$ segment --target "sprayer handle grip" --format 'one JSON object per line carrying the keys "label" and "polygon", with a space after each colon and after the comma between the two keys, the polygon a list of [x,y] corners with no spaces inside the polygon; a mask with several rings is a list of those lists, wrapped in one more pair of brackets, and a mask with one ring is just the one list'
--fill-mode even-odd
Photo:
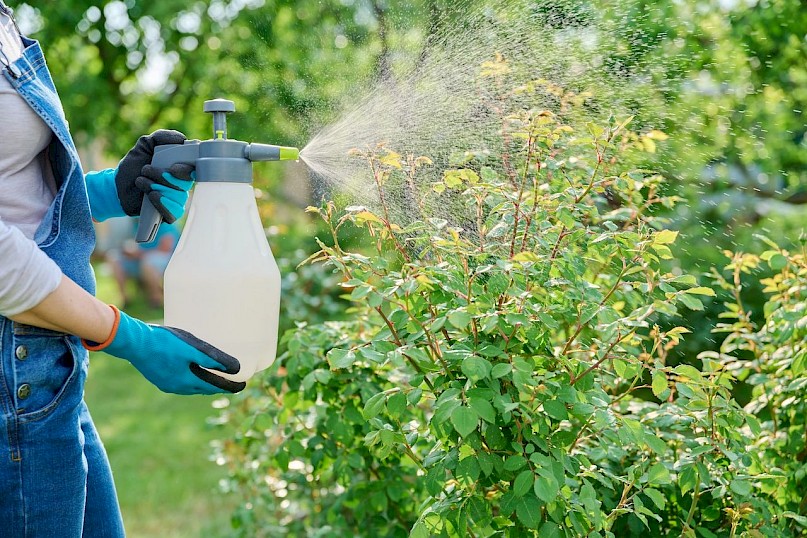
{"label": "sprayer handle grip", "polygon": [[[155,147],[151,165],[157,168],[166,170],[174,164],[185,163],[195,165],[199,155],[199,140],[190,140],[182,144],[166,144]],[[147,196],[143,196],[136,238],[137,243],[152,242],[156,236],[159,227],[163,220],[162,216]]]}
{"label": "sprayer handle grip", "polygon": [[155,239],[158,229],[163,220],[162,216],[147,196],[144,196],[141,207],[140,214],[136,236],[137,243],[148,243]]}

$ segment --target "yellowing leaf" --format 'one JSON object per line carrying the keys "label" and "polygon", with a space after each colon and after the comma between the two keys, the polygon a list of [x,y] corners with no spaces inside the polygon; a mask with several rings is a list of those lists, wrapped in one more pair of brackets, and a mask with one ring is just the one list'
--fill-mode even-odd
{"label": "yellowing leaf", "polygon": [[450,188],[454,188],[458,187],[462,185],[462,176],[458,170],[449,170],[444,173],[444,180],[446,187]]}
{"label": "yellowing leaf", "polygon": [[666,333],[672,342],[677,345],[680,341],[680,337],[682,334],[691,333],[691,332],[688,328],[678,326],[670,330]]}
{"label": "yellowing leaf", "polygon": [[670,244],[674,242],[678,235],[679,231],[667,230],[661,230],[654,235],[653,240],[653,244],[658,245]]}
{"label": "yellowing leaf", "polygon": [[653,393],[657,398],[662,398],[663,395],[668,388],[668,382],[665,373],[661,370],[655,370],[652,375],[652,385],[651,385]]}
{"label": "yellowing leaf", "polygon": [[384,164],[400,169],[402,168],[401,161],[401,155],[393,151],[388,151],[388,153],[378,159],[380,163]]}
{"label": "yellowing leaf", "polygon": [[685,293],[700,295],[709,296],[713,297],[717,295],[712,288],[706,287],[696,287],[685,290]]}
{"label": "yellowing leaf", "polygon": [[495,60],[483,62],[481,65],[480,75],[484,77],[491,77],[504,75],[510,72],[510,69],[500,52],[495,52]]}
{"label": "yellowing leaf", "polygon": [[538,262],[540,259],[535,253],[531,252],[521,252],[514,255],[512,260],[516,262]]}
{"label": "yellowing leaf", "polygon": [[670,137],[667,134],[659,130],[652,130],[644,136],[648,138],[655,140],[664,141],[662,140],[666,140]]}
{"label": "yellowing leaf", "polygon": [[653,244],[651,246],[662,259],[674,259],[671,250],[665,245]]}
{"label": "yellowing leaf", "polygon": [[377,216],[369,211],[365,210],[355,214],[355,218],[357,222],[362,222],[366,221],[375,222],[383,225],[383,221]]}
{"label": "yellowing leaf", "polygon": [[434,285],[433,287],[434,282],[425,275],[421,274],[417,276],[416,277],[416,281],[420,283],[425,288],[429,290],[434,290]]}
{"label": "yellowing leaf", "polygon": [[622,122],[614,129],[613,134],[616,134],[622,130],[633,120],[635,116],[632,115],[628,117]]}
{"label": "yellowing leaf", "polygon": [[467,169],[463,169],[461,172],[461,177],[467,181],[472,184],[477,184],[479,181],[479,175],[475,171]]}
{"label": "yellowing leaf", "polygon": [[671,329],[666,333],[668,336],[686,334],[691,332],[690,330],[684,327],[678,326]]}
{"label": "yellowing leaf", "polygon": [[656,153],[656,145],[653,139],[649,138],[645,136],[640,139],[643,147],[646,152],[651,153]]}

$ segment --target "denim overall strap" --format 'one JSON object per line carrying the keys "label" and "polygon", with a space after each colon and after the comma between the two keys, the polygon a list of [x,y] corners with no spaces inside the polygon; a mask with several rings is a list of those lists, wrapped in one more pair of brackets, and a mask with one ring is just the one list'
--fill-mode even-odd
{"label": "denim overall strap", "polygon": [[[6,5],[3,0],[0,0],[0,11],[9,16],[12,16],[13,12],[13,10]],[[16,26],[16,21],[15,24]]]}
{"label": "denim overall strap", "polygon": [[[0,492],[0,519],[3,523],[2,535],[21,537],[56,536],[68,538],[122,537],[124,533],[108,460],[83,399],[89,356],[75,336],[19,324],[0,316]],[[95,239],[82,167],[59,99],[39,44],[22,36],[24,54],[9,67],[0,66],[3,75],[25,101],[53,131],[54,136],[47,151],[58,189],[54,199],[33,239],[44,253],[56,262],[64,274],[90,293],[95,293],[95,281],[90,259]]]}
{"label": "denim overall strap", "polygon": [[13,64],[17,69],[19,76],[7,69],[3,70],[3,75],[21,96],[52,130],[55,136],[49,148],[51,165],[59,187],[54,201],[46,213],[34,239],[43,251],[57,263],[65,274],[90,293],[95,293],[95,281],[89,260],[96,241],[83,174],[78,154],[71,136],[61,103],[47,67],[41,48],[36,41],[22,37],[24,48],[23,55]]}

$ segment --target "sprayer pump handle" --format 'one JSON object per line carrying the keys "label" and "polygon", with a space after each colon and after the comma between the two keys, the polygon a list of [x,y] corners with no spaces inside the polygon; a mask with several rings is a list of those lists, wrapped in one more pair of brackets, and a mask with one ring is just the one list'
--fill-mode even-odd
{"label": "sprayer pump handle", "polygon": [[211,113],[213,116],[213,139],[218,140],[227,140],[226,115],[235,111],[235,105],[233,101],[222,99],[205,100],[203,109],[205,113]]}

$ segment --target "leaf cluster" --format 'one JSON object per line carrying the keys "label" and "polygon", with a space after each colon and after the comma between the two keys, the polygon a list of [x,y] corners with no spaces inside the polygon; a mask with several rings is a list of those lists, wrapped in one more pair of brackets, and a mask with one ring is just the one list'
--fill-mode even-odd
{"label": "leaf cluster", "polygon": [[[635,153],[655,150],[643,140],[663,140],[663,133],[630,133],[628,119],[574,129],[548,110],[503,112],[507,133],[498,152],[480,152],[458,168],[444,169],[441,181],[409,181],[433,165],[430,159],[401,155],[383,145],[353,152],[371,168],[380,200],[378,207],[311,207],[332,235],[307,262],[333,269],[350,304],[345,321],[301,324],[284,336],[287,351],[254,400],[244,400],[250,426],[230,449],[229,460],[255,462],[237,481],[261,491],[251,499],[253,513],[315,535],[456,536],[661,536],[796,535],[796,523],[768,494],[780,478],[766,466],[763,452],[746,450],[758,440],[763,426],[731,396],[736,374],[719,360],[704,356],[701,367],[667,364],[667,356],[688,330],[680,326],[662,331],[658,321],[675,319],[684,310],[700,310],[717,293],[691,275],[667,273],[661,267],[678,235],[654,211],[655,206],[674,205],[677,199],[661,196],[662,177],[627,165]],[[415,220],[395,222],[390,191],[410,187]],[[341,239],[359,233],[368,238],[369,250],[344,248]],[[431,216],[429,207],[453,208]]]}

